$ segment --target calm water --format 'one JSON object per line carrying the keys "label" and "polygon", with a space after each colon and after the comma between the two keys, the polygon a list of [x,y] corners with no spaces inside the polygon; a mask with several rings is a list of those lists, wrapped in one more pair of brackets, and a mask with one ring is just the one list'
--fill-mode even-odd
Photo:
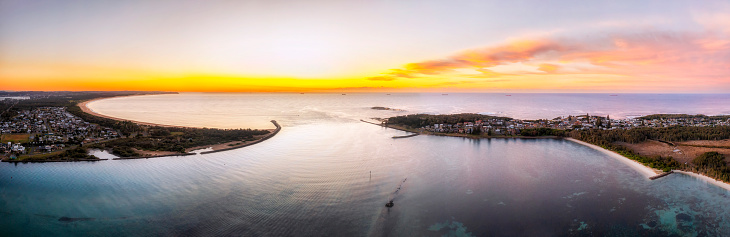
{"label": "calm water", "polygon": [[[417,113],[441,114],[462,113],[477,113],[511,117],[521,119],[531,119],[554,118],[560,116],[587,114],[609,115],[613,118],[660,113],[681,113],[715,115],[730,114],[730,94],[688,95],[656,94],[620,94],[614,97],[607,94],[512,94],[508,97],[503,94],[366,94],[234,94],[212,93],[188,93],[173,95],[162,95],[116,98],[90,103],[89,107],[104,114],[140,121],[201,127],[238,128],[245,127],[274,128],[269,121],[273,119],[290,126],[336,120],[356,120],[373,117],[386,117]],[[380,111],[369,109],[374,106],[383,106],[406,111]]]}
{"label": "calm water", "polygon": [[[479,103],[438,102],[441,95],[373,95],[184,94],[180,95],[135,97],[99,101],[93,104],[93,109],[106,114],[125,113],[125,118],[178,125],[232,127],[236,124],[260,124],[263,128],[273,118],[285,126],[276,137],[257,145],[235,150],[205,155],[137,160],[72,163],[20,164],[0,163],[0,227],[4,236],[128,235],[133,236],[168,235],[377,236],[548,236],[583,235],[634,236],[638,235],[719,236],[730,232],[730,192],[677,173],[652,182],[623,164],[592,149],[563,140],[484,139],[480,140],[431,136],[420,136],[404,139],[390,138],[404,133],[358,122],[359,118],[380,117],[407,112],[369,110],[370,106],[385,106],[417,112],[488,112],[488,107],[514,108],[500,113],[547,116],[564,111],[583,110],[590,113],[600,113],[598,109],[559,107],[539,113],[547,101],[584,99],[588,97],[611,100],[607,95],[581,95],[571,99],[541,98],[536,95],[529,95],[536,103],[530,107],[526,99],[519,105],[495,105],[484,98],[485,109],[474,111]],[[717,108],[727,96],[690,96],[695,102],[693,113],[714,113],[696,108]],[[444,97],[503,98],[495,95],[449,95]],[[633,107],[647,109],[641,113],[672,112],[648,109],[657,101]],[[396,205],[389,209],[383,205],[392,198]],[[620,114],[620,109],[604,109],[607,113]],[[678,102],[678,106],[692,107]]]}

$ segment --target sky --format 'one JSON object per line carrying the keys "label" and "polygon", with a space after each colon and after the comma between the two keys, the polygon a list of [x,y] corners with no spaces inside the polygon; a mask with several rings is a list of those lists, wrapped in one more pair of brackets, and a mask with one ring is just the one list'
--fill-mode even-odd
{"label": "sky", "polygon": [[428,92],[651,93],[730,93],[730,1],[417,1],[400,0],[380,1],[280,1],[276,0],[254,1],[105,1],[16,1],[0,0],[0,90],[122,90],[228,92]]}

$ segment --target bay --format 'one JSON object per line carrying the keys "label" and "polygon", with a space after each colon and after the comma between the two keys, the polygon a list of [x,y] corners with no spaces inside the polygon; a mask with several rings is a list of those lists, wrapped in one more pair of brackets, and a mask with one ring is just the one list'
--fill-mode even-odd
{"label": "bay", "polygon": [[[0,227],[6,236],[27,236],[127,235],[136,236],[163,235],[309,236],[314,235],[357,236],[554,236],[577,235],[719,236],[730,231],[730,200],[728,191],[688,176],[675,174],[652,182],[618,161],[590,148],[560,139],[471,139],[431,136],[419,136],[403,139],[390,138],[405,133],[362,123],[359,119],[413,113],[493,112],[507,116],[559,116],[566,112],[621,114],[671,112],[678,108],[694,108],[689,113],[724,113],[721,105],[728,95],[660,95],[620,95],[616,97],[644,98],[646,102],[634,102],[634,109],[627,109],[631,99],[609,102],[614,96],[589,94],[563,95],[505,95],[375,94],[192,94],[115,98],[92,103],[92,109],[105,114],[143,121],[176,125],[231,128],[259,125],[265,129],[274,118],[284,127],[278,135],[257,145],[229,151],[195,156],[92,162],[25,164],[0,163]],[[385,106],[407,111],[371,110],[371,106]],[[530,97],[519,103],[504,102],[520,96]],[[390,199],[396,204],[391,209],[383,206]],[[675,107],[659,106],[668,101],[675,101]],[[586,100],[598,105],[583,105]]]}

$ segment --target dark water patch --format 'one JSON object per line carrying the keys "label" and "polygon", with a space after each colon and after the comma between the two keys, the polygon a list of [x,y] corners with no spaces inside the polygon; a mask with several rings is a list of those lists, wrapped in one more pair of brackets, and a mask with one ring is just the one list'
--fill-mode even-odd
{"label": "dark water patch", "polygon": [[58,218],[58,221],[63,222],[68,222],[85,221],[90,221],[97,220],[94,218],[79,218],[65,217],[66,216]]}

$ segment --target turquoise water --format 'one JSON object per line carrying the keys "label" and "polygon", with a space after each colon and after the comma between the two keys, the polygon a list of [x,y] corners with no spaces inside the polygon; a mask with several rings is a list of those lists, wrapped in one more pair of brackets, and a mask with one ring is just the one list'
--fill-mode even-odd
{"label": "turquoise water", "polygon": [[[391,111],[372,112],[363,106],[354,109],[339,101],[344,109],[318,113],[304,111],[298,123],[286,122],[281,132],[271,139],[256,145],[240,149],[204,155],[95,162],[24,164],[0,163],[0,228],[5,236],[66,236],[93,235],[136,236],[163,235],[328,236],[564,236],[568,235],[631,236],[720,236],[730,232],[730,192],[678,173],[652,182],[620,162],[597,151],[565,140],[539,139],[489,139],[475,140],[451,137],[419,136],[403,139],[391,139],[405,133],[355,121],[358,109],[371,116]],[[383,206],[389,200],[395,201],[393,209]]]}

